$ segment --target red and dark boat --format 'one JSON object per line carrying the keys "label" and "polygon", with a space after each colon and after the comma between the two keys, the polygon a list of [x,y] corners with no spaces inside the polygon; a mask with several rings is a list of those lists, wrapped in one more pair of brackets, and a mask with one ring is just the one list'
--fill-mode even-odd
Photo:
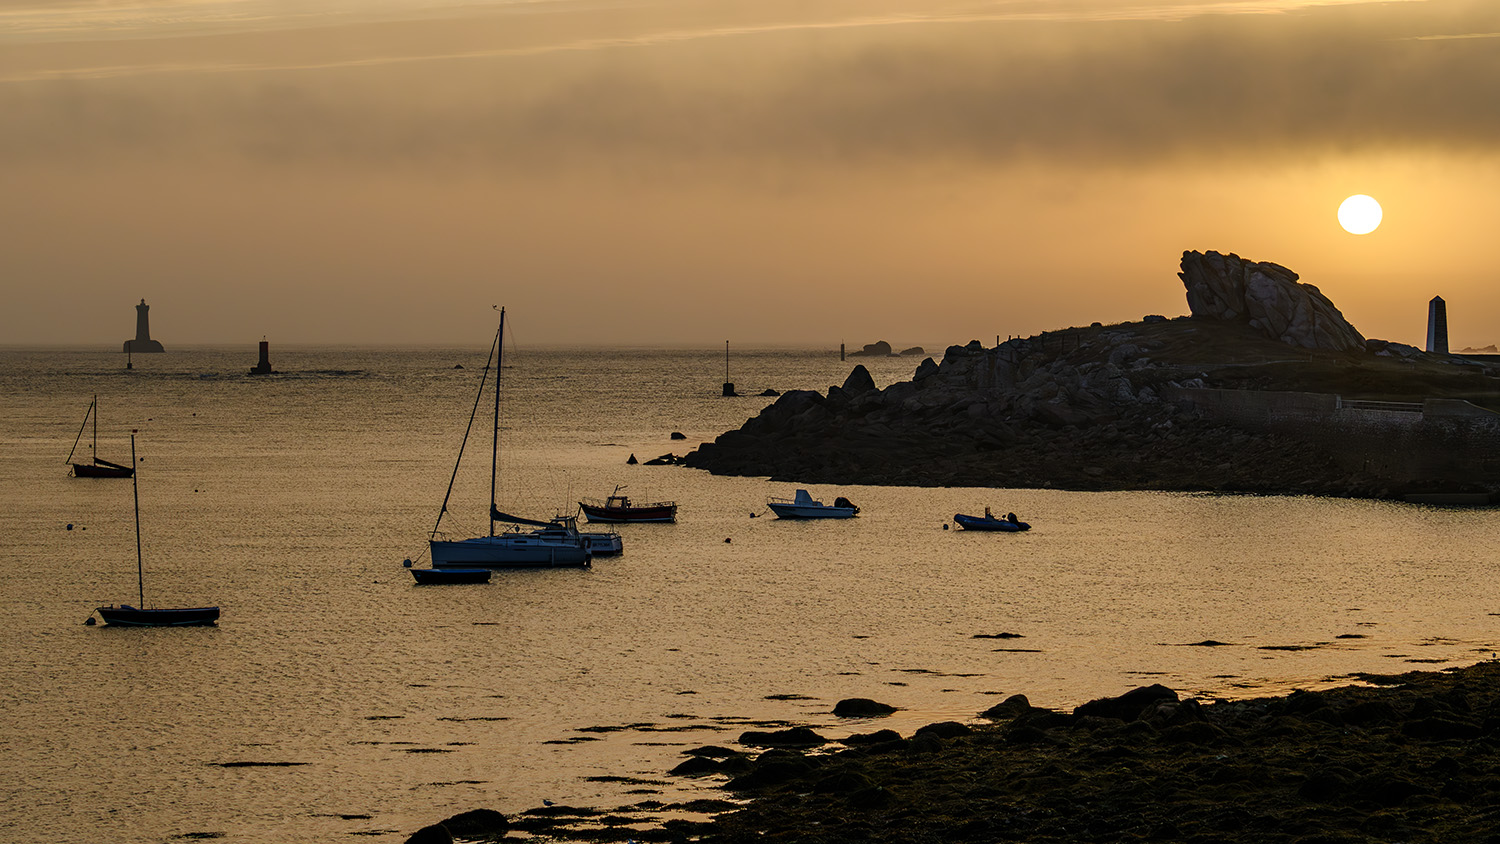
{"label": "red and dark boat", "polygon": [[625,486],[617,486],[614,492],[602,502],[596,499],[584,499],[578,503],[590,523],[619,523],[642,522],[673,523],[676,519],[677,504],[673,502],[634,503],[628,496],[621,494]]}

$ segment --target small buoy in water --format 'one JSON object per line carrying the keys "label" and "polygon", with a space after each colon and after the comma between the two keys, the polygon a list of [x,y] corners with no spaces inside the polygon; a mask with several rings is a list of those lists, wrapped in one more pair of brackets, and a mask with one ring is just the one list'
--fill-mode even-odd
{"label": "small buoy in water", "polygon": [[942,527],[943,530],[949,530],[949,525],[945,522]]}
{"label": "small buoy in water", "polygon": [[91,615],[85,620],[84,625],[87,626],[94,626],[96,623],[95,617]]}
{"label": "small buoy in water", "polygon": [[69,522],[66,526],[66,530],[70,531],[74,529],[74,524]]}
{"label": "small buoy in water", "polygon": [[750,512],[750,518],[756,518],[758,514],[754,512]]}
{"label": "small buoy in water", "polygon": [[727,543],[731,543],[731,538],[725,538],[724,542]]}
{"label": "small buoy in water", "polygon": [[636,456],[632,453],[629,457],[627,461],[627,465],[637,465],[639,461],[637,460]]}
{"label": "small buoy in water", "polygon": [[407,568],[411,568],[413,564],[411,559],[408,558],[403,561],[403,566]]}

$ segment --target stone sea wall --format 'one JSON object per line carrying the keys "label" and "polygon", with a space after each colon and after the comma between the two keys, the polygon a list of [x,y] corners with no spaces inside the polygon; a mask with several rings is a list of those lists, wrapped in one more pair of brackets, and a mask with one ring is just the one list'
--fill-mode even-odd
{"label": "stone sea wall", "polygon": [[1416,484],[1442,482],[1481,483],[1500,475],[1500,415],[1464,401],[1429,399],[1421,403],[1347,401],[1335,394],[1186,388],[1164,388],[1164,397],[1188,406],[1209,418],[1249,429],[1272,431],[1316,443],[1327,450],[1345,469],[1384,477],[1398,483]]}

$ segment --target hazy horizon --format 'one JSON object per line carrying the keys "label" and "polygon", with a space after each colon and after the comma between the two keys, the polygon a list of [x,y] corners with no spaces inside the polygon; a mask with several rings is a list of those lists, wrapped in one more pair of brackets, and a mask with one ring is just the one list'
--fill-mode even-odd
{"label": "hazy horizon", "polygon": [[[1500,198],[1500,115],[1485,107],[1500,91],[1500,4],[1478,0],[995,0],[985,3],[492,0],[436,6],[400,0],[354,4],[312,0],[293,13],[263,0],[38,3],[0,0],[0,177],[6,186],[0,347],[116,346],[134,336],[136,302],[148,301],[153,337],[169,347],[212,345],[478,345],[493,331],[493,304],[507,305],[523,338],[538,346],[720,347],[725,339],[750,346],[857,347],[879,340],[927,348],[1066,327],[1188,313],[1177,265],[1183,250],[1213,250],[1285,265],[1322,290],[1364,335],[1421,346],[1429,298],[1446,299],[1453,349],[1500,343],[1500,297],[1485,249]],[[1369,193],[1384,206],[1384,223],[1370,235],[1348,235],[1334,217],[1340,200]]]}

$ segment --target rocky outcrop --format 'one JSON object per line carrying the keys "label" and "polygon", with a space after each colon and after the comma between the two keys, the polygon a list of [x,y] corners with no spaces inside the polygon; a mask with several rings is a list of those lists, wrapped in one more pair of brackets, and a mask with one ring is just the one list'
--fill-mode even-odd
{"label": "rocky outcrop", "polygon": [[886,704],[866,698],[848,698],[838,702],[833,711],[834,716],[845,718],[863,718],[880,717],[892,714],[897,711],[897,707]]}
{"label": "rocky outcrop", "polygon": [[883,339],[874,343],[864,345],[862,350],[848,353],[848,356],[855,357],[888,357],[894,354],[892,345]]}
{"label": "rocky outcrop", "polygon": [[1333,409],[1343,399],[1417,404],[1427,399],[1464,400],[1500,411],[1494,389],[1500,366],[1361,337],[1324,296],[1279,265],[1191,252],[1183,255],[1183,278],[1195,316],[1065,329],[985,347],[979,340],[949,347],[939,360],[922,359],[910,380],[879,388],[862,365],[825,394],[806,390],[788,391],[737,430],[727,432],[683,458],[686,465],[722,474],[761,476],[807,484],[874,484],[1107,490],[1152,489],[1390,497],[1427,493],[1500,494],[1500,430],[1484,433],[1484,451],[1469,450],[1454,460],[1455,426],[1479,424],[1469,420],[1418,431],[1402,449],[1412,459],[1394,460],[1382,431],[1360,439],[1346,429],[1352,418],[1278,417],[1275,425],[1246,413],[1215,412],[1213,401],[1243,409],[1249,400],[1208,391],[1316,393]]}
{"label": "rocky outcrop", "polygon": [[1196,318],[1246,323],[1270,338],[1302,348],[1338,351],[1355,351],[1364,349],[1365,339],[1315,286],[1298,282],[1298,275],[1285,267],[1269,262],[1252,262],[1233,254],[1183,252],[1179,276],[1184,284],[1191,313]]}
{"label": "rocky outcrop", "polygon": [[1177,320],[1166,323],[1078,329],[1075,336],[1040,335],[986,348],[978,341],[948,348],[940,364],[924,359],[912,380],[877,389],[861,366],[825,396],[815,391],[789,391],[743,425],[686,456],[685,464],[725,474],[758,475],[803,482],[1090,489],[1198,489],[1351,492],[1348,477],[1313,447],[1206,422],[1161,397],[1171,386],[1203,386],[1202,370],[1158,364],[1152,359],[1170,344],[1208,347],[1219,333],[1271,346],[1248,329]]}

